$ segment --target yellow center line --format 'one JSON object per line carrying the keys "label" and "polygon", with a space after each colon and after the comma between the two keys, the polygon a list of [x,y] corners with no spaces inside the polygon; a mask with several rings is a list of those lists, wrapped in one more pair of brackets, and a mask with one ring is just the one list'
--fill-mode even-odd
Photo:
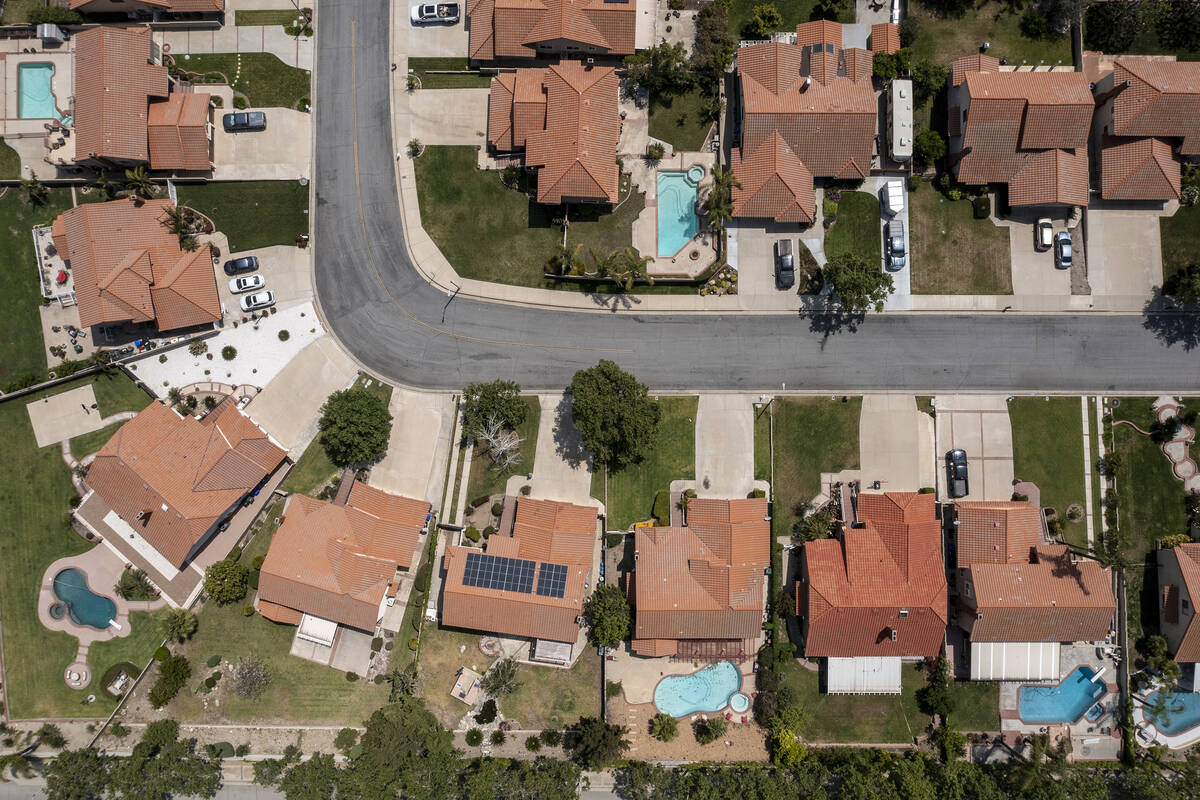
{"label": "yellow center line", "polygon": [[412,315],[394,297],[383,279],[373,254],[366,226],[362,195],[359,162],[357,128],[356,28],[356,20],[351,20],[352,72],[351,82],[352,92],[353,157],[356,188],[360,221],[369,262],[379,285],[387,295],[392,305],[414,323],[437,334],[464,341],[494,345],[552,350],[597,352],[606,353],[631,353],[633,350],[559,345],[550,345],[489,339],[458,334],[425,322]]}

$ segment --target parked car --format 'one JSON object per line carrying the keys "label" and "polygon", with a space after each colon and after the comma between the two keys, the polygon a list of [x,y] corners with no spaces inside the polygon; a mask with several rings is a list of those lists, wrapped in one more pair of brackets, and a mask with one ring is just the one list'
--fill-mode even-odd
{"label": "parked car", "polygon": [[261,111],[245,111],[224,114],[222,120],[224,131],[229,132],[260,131],[266,129],[266,120],[265,113]]}
{"label": "parked car", "polygon": [[232,279],[229,284],[230,293],[238,294],[261,289],[265,286],[265,280],[261,274],[256,273],[249,275],[243,276]]}
{"label": "parked car", "polygon": [[1059,269],[1070,269],[1073,262],[1073,255],[1072,240],[1070,232],[1062,231],[1055,235],[1054,240],[1055,267]]}
{"label": "parked car", "polygon": [[902,219],[893,219],[888,221],[886,225],[887,262],[889,271],[898,271],[904,268],[906,261],[906,244],[904,224]]}
{"label": "parked car", "polygon": [[458,3],[424,3],[413,7],[410,12],[410,18],[413,23],[456,23],[460,17],[460,8]]}
{"label": "parked car", "polygon": [[1034,229],[1035,239],[1035,250],[1039,251],[1047,251],[1052,245],[1053,240],[1052,221],[1048,218],[1042,218],[1037,221]]}
{"label": "parked car", "polygon": [[272,291],[269,290],[243,296],[240,302],[242,310],[247,312],[267,308],[275,304],[275,299]]}
{"label": "parked car", "polygon": [[259,263],[256,256],[246,256],[226,261],[223,268],[226,275],[231,276],[235,276],[242,273],[255,272],[259,267]]}
{"label": "parked car", "polygon": [[789,289],[793,287],[795,279],[794,258],[792,247],[792,242],[789,238],[775,242],[774,248],[775,252],[775,272],[776,288],[781,289]]}
{"label": "parked car", "polygon": [[969,492],[967,456],[963,449],[954,449],[946,453],[946,462],[948,491],[951,498],[958,498],[966,496]]}

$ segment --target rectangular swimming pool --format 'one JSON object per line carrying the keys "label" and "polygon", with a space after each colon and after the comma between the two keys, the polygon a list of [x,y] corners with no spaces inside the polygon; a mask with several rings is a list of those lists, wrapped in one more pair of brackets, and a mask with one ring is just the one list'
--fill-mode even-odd
{"label": "rectangular swimming pool", "polygon": [[676,255],[697,234],[699,222],[695,209],[698,196],[698,186],[689,179],[687,173],[682,171],[658,171],[657,176],[657,256],[668,257]]}
{"label": "rectangular swimming pool", "polygon": [[52,89],[52,77],[56,68],[50,63],[40,62],[38,63],[21,63],[18,67],[18,91],[19,95],[18,116],[23,119],[55,119],[61,121],[67,119],[59,113]]}

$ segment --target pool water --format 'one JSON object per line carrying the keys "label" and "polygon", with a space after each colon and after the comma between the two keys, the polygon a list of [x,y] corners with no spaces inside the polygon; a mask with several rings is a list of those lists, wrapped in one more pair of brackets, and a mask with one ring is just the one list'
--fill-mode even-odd
{"label": "pool water", "polygon": [[1200,694],[1191,692],[1177,691],[1166,702],[1165,712],[1152,715],[1150,710],[1155,708],[1155,701],[1160,692],[1155,692],[1148,697],[1142,709],[1146,719],[1160,731],[1169,735],[1179,734],[1200,726]]}
{"label": "pool water", "polygon": [[110,623],[116,616],[116,607],[114,602],[109,598],[95,594],[88,586],[86,577],[83,572],[75,568],[69,568],[58,573],[53,582],[53,592],[66,606],[71,619],[76,623],[102,630],[107,629]]}
{"label": "pool water", "polygon": [[1018,692],[1018,712],[1022,721],[1028,723],[1074,723],[1107,692],[1103,681],[1091,682],[1096,673],[1087,666],[1079,666],[1056,686],[1023,685]]}
{"label": "pool water", "polygon": [[23,119],[55,119],[66,123],[69,119],[59,114],[51,86],[51,81],[55,68],[51,63],[23,63],[18,66],[18,83],[19,93],[18,116]]}
{"label": "pool water", "polygon": [[732,696],[738,693],[741,683],[741,675],[738,669],[731,661],[721,661],[689,675],[671,676],[660,681],[654,692],[654,703],[660,712],[679,718],[698,712],[716,712],[726,707]]}
{"label": "pool water", "polygon": [[694,210],[698,195],[698,187],[688,179],[687,173],[679,171],[660,171],[657,175],[657,254],[661,257],[675,256],[698,232],[699,220]]}

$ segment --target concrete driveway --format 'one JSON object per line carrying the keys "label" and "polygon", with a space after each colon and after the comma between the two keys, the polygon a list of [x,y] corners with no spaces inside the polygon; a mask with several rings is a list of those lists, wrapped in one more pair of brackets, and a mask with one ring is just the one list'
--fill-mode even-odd
{"label": "concrete driveway", "polygon": [[591,496],[591,463],[572,418],[570,400],[563,393],[538,395],[541,412],[535,452],[534,463],[525,467],[533,469],[532,478],[527,475],[515,475],[510,478],[506,487],[507,494],[516,495],[525,484],[531,485],[531,497],[563,501],[585,506],[600,506],[601,502]]}
{"label": "concrete driveway", "polygon": [[225,132],[218,112],[213,138],[214,180],[292,180],[311,177],[311,155],[312,115],[306,112],[281,108],[259,109],[267,114],[267,129],[263,131],[231,133]]}
{"label": "concrete driveway", "polygon": [[870,489],[875,481],[880,481],[882,491],[916,491],[922,488],[935,486],[936,477],[934,421],[926,414],[918,411],[914,397],[910,395],[864,395],[859,426],[861,488]]}
{"label": "concrete driveway", "polygon": [[415,392],[395,387],[388,407],[393,419],[391,436],[385,457],[370,470],[369,484],[386,491],[413,498],[428,499],[438,508],[450,443],[450,430],[453,421],[454,405],[446,395]]}
{"label": "concrete driveway", "polygon": [[418,90],[409,95],[409,110],[411,118],[411,135],[426,145],[484,145],[487,123],[489,89],[484,88]]}
{"label": "concrete driveway", "polygon": [[265,280],[265,289],[275,293],[277,307],[284,308],[312,300],[313,292],[310,277],[310,249],[291,246],[273,246],[223,255],[216,269],[219,297],[225,313],[236,318],[241,314],[240,303],[241,294],[234,295],[229,288],[231,278],[223,271],[223,264],[229,259],[252,255],[257,256],[260,264],[258,272]]}
{"label": "concrete driveway", "polygon": [[1066,218],[1061,215],[1056,217],[1046,214],[1014,210],[1012,218],[1004,220],[995,219],[996,225],[1010,228],[1009,238],[1013,295],[1047,295],[1065,297],[1071,296],[1071,271],[1055,269],[1053,248],[1039,252],[1034,248],[1034,231],[1036,220],[1044,216],[1051,216],[1055,234],[1066,229]]}
{"label": "concrete driveway", "polygon": [[1089,280],[1093,294],[1128,298],[1133,307],[1137,307],[1151,296],[1154,288],[1161,285],[1163,277],[1159,217],[1171,215],[1177,208],[1176,202],[1163,209],[1148,205],[1143,208],[1119,207],[1111,203],[1095,202],[1088,210],[1088,232]]}
{"label": "concrete driveway", "polygon": [[973,395],[937,395],[935,401],[937,440],[936,456],[938,460],[937,477],[938,496],[944,500],[949,499],[946,484],[945,454],[952,449],[962,449],[967,453],[969,494],[963,499],[974,500],[1007,501],[1011,499],[1014,479],[1012,433],[1006,398],[1002,395],[977,396]]}
{"label": "concrete driveway", "polygon": [[774,248],[777,241],[791,239],[794,254],[807,245],[800,239],[802,231],[799,225],[780,223],[771,223],[766,226],[744,222],[730,229],[732,249],[736,249],[736,265],[738,269],[738,292],[744,296],[758,296],[795,295],[797,288],[779,290],[775,283],[775,261]]}
{"label": "concrete driveway", "polygon": [[[406,51],[409,57],[466,57],[468,52],[469,34],[465,26],[466,16],[466,2],[460,0],[460,21],[451,25],[439,24],[426,24],[414,25],[409,17],[407,22],[408,44]],[[420,4],[414,0],[409,0],[409,9]]]}
{"label": "concrete driveway", "polygon": [[754,487],[754,402],[758,397],[738,394],[700,394],[695,428],[696,490],[701,497],[734,498],[746,498]]}

